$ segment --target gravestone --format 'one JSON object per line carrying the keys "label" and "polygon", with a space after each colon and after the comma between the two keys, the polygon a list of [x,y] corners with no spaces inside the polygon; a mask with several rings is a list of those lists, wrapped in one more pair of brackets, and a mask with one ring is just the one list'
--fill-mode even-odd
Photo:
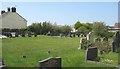
{"label": "gravestone", "polygon": [[28,37],[32,37],[32,34],[29,30],[27,34]]}
{"label": "gravestone", "polygon": [[71,39],[72,38],[72,34],[70,34]]}
{"label": "gravestone", "polygon": [[15,37],[19,37],[19,33],[17,31],[15,34]]}
{"label": "gravestone", "polygon": [[14,32],[11,33],[11,34],[14,39],[16,33]]}
{"label": "gravestone", "polygon": [[108,38],[106,37],[104,37],[103,40],[104,42],[108,42]]}
{"label": "gravestone", "polygon": [[92,32],[89,32],[87,35],[87,40],[90,40],[88,41],[93,42],[93,36]]}
{"label": "gravestone", "polygon": [[[112,43],[112,51],[114,52],[118,51],[117,50],[120,46],[120,31],[118,31],[115,33],[115,37],[114,35],[113,42],[115,43]],[[114,49],[113,50],[113,48],[114,48]]]}
{"label": "gravestone", "polygon": [[112,52],[115,52],[116,50],[115,46],[115,42],[112,42]]}
{"label": "gravestone", "polygon": [[97,47],[90,47],[92,48],[87,48],[86,53],[86,60],[94,61],[98,61],[97,57],[98,59],[98,51]]}
{"label": "gravestone", "polygon": [[60,33],[60,37],[63,37],[62,33]]}
{"label": "gravestone", "polygon": [[85,36],[82,34],[80,34],[80,38],[83,37]]}
{"label": "gravestone", "polygon": [[83,38],[80,38],[80,44],[79,49],[82,48],[80,49],[85,49],[86,51],[86,48],[85,48],[87,44],[87,41],[85,37],[81,37]]}
{"label": "gravestone", "polygon": [[99,38],[95,38],[95,42],[100,42],[102,40]]}
{"label": "gravestone", "polygon": [[77,34],[78,37],[80,37],[80,34]]}
{"label": "gravestone", "polygon": [[76,37],[75,33],[74,35],[73,33],[73,37]]}
{"label": "gravestone", "polygon": [[39,60],[40,69],[61,69],[61,58],[59,57],[55,57],[57,58],[50,58],[40,61]]}

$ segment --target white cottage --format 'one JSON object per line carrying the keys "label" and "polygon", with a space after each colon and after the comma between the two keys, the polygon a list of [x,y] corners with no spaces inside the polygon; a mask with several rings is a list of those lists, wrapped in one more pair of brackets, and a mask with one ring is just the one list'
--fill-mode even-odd
{"label": "white cottage", "polygon": [[10,8],[7,8],[7,12],[3,11],[1,11],[0,20],[0,24],[2,28],[6,28],[15,29],[26,28],[27,26],[27,20],[20,15],[16,12],[16,8],[14,7]]}

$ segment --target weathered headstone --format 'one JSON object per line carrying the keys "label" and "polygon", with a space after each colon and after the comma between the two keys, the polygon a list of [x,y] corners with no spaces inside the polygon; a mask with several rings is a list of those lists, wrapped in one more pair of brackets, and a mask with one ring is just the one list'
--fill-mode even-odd
{"label": "weathered headstone", "polygon": [[98,51],[97,47],[90,47],[92,48],[87,48],[86,53],[86,60],[95,61],[99,60],[97,59],[98,57]]}
{"label": "weathered headstone", "polygon": [[14,39],[15,36],[15,32],[12,32],[11,34]]}
{"label": "weathered headstone", "polygon": [[103,40],[104,42],[108,42],[108,38],[106,37],[104,37]]}
{"label": "weathered headstone", "polygon": [[78,37],[80,37],[80,34],[77,34]]}
{"label": "weathered headstone", "polygon": [[112,43],[112,48],[114,48],[113,52],[117,51],[117,50],[120,46],[120,31],[118,31],[115,33],[115,37],[114,35],[113,42],[115,43]]}
{"label": "weathered headstone", "polygon": [[61,69],[61,58],[59,57],[55,57],[57,58],[50,58],[40,61],[39,60],[40,69],[53,69],[51,68],[56,69]]}
{"label": "weathered headstone", "polygon": [[72,34],[70,34],[71,39],[72,38]]}
{"label": "weathered headstone", "polygon": [[63,37],[62,33],[60,33],[60,37]]}
{"label": "weathered headstone", "polygon": [[19,33],[17,31],[15,34],[15,37],[19,37]]}
{"label": "weathered headstone", "polygon": [[100,42],[102,40],[99,38],[95,38],[95,42]]}
{"label": "weathered headstone", "polygon": [[93,42],[93,36],[92,32],[89,32],[87,35],[87,40],[90,40],[88,41]]}
{"label": "weathered headstone", "polygon": [[32,36],[32,33],[29,31],[28,30],[27,36],[30,37]]}
{"label": "weathered headstone", "polygon": [[85,36],[82,34],[80,34],[80,38],[83,37]]}
{"label": "weathered headstone", "polygon": [[76,37],[75,33],[74,35],[73,33],[73,37]]}
{"label": "weathered headstone", "polygon": [[79,50],[81,48],[82,49],[86,49],[85,46],[86,44],[87,46],[87,41],[85,37],[81,37],[83,38],[80,38],[80,43]]}
{"label": "weathered headstone", "polygon": [[115,42],[112,42],[112,52],[115,52],[116,50],[115,46]]}

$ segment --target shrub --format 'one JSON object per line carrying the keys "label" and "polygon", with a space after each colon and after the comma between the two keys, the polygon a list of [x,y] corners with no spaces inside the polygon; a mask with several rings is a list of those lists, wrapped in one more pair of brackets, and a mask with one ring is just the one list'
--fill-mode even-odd
{"label": "shrub", "polygon": [[111,50],[111,45],[110,47],[109,42],[97,42],[96,41],[95,46],[97,46],[99,50],[105,52],[105,53],[109,53]]}

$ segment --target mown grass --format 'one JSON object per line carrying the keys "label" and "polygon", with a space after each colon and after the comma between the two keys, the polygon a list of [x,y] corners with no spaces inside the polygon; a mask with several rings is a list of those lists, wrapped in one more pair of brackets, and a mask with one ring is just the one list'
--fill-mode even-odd
{"label": "mown grass", "polygon": [[0,55],[2,58],[2,39],[0,39]]}
{"label": "mown grass", "polygon": [[[105,57],[101,60],[107,59],[114,60],[110,63],[106,63],[104,64],[100,63],[96,64],[95,62],[91,63],[86,63],[85,58],[85,52],[84,50],[80,50],[76,49],[79,47],[79,38],[75,38],[57,37],[44,36],[41,36],[37,37],[24,37],[26,38],[21,37],[17,38],[13,38],[3,39],[2,42],[2,51],[3,49],[2,55],[4,59],[5,64],[9,67],[38,67],[38,61],[51,57],[61,57],[62,59],[62,67],[113,67],[115,66],[107,65],[105,64],[111,64],[116,66],[117,65],[118,57],[116,53],[112,53],[100,55],[98,56]],[[49,54],[46,52],[50,51],[51,53]],[[26,58],[23,58],[23,56],[26,56]]]}

